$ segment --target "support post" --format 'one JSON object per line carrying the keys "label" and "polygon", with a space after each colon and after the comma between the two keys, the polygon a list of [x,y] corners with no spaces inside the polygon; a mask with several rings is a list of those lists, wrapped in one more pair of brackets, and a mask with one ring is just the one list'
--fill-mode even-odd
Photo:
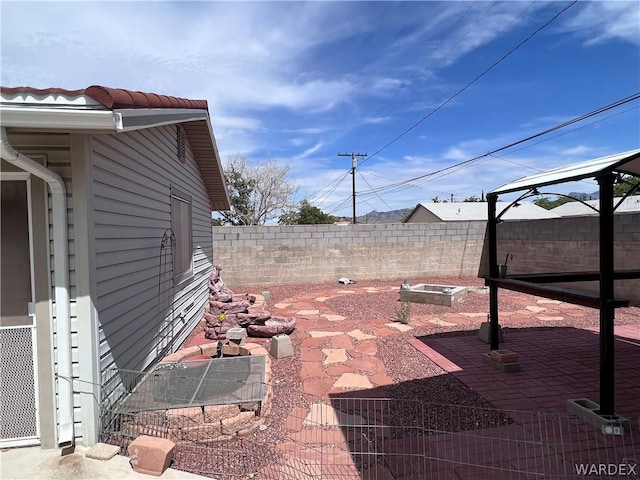
{"label": "support post", "polygon": [[352,160],[352,166],[351,170],[352,178],[352,223],[355,224],[357,223],[356,214],[356,198],[355,179],[357,164],[357,157],[365,157],[368,155],[365,153],[357,153],[354,152],[350,153],[338,153],[338,156],[350,156]]}
{"label": "support post", "polygon": [[600,274],[600,377],[599,383],[600,393],[600,415],[614,415],[615,410],[614,354],[614,319],[615,315],[614,296],[614,224],[613,201],[613,186],[615,175],[611,173],[606,173],[597,178],[599,186],[599,214]]}
{"label": "support post", "polygon": [[355,178],[356,173],[357,161],[355,154],[352,154],[352,223],[356,225],[356,197]]}
{"label": "support post", "polygon": [[494,279],[498,277],[497,242],[497,230],[496,211],[497,195],[493,194],[487,194],[488,210],[488,222],[487,227],[488,231],[489,255],[489,269],[490,321],[490,349],[495,350],[499,349],[499,331],[498,308],[498,287]]}

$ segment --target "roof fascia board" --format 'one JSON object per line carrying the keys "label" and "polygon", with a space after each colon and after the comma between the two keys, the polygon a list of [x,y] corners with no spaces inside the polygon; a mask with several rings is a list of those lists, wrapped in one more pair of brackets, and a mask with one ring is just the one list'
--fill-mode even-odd
{"label": "roof fascia board", "polygon": [[32,128],[37,129],[49,128],[81,130],[102,130],[115,131],[117,122],[116,116],[113,111],[48,108],[31,108],[7,106],[3,106],[0,110],[2,125],[6,127]]}
{"label": "roof fascia board", "polygon": [[230,207],[232,204],[231,199],[229,193],[227,182],[225,180],[224,175],[224,171],[220,157],[214,133],[213,128],[208,115],[207,114],[206,121],[207,126],[209,133],[211,141],[212,139],[213,148],[218,169],[222,176],[223,180],[223,184],[225,196],[228,204]]}
{"label": "roof fascia board", "polygon": [[113,113],[119,115],[119,120],[116,126],[117,132],[124,132],[187,122],[202,120],[206,120],[209,125],[209,130],[211,131],[208,112],[206,110],[190,109],[116,109]]}

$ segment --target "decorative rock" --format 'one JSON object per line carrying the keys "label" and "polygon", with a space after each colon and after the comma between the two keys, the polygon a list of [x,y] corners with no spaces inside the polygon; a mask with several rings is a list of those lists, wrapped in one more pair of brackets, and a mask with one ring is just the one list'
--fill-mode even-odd
{"label": "decorative rock", "polygon": [[238,345],[244,345],[246,341],[247,336],[247,332],[245,328],[237,327],[233,327],[226,331],[226,336],[230,343]]}
{"label": "decorative rock", "polygon": [[296,320],[292,318],[276,317],[272,317],[271,319],[266,321],[263,325],[249,325],[247,328],[249,335],[257,337],[272,337],[281,334],[291,334],[295,328]]}
{"label": "decorative rock", "polygon": [[175,443],[167,439],[143,435],[136,438],[128,447],[127,451],[133,470],[139,473],[154,475],[159,477],[168,468],[172,460],[175,447]]}
{"label": "decorative rock", "polygon": [[292,356],[294,352],[293,346],[290,337],[287,335],[276,335],[271,339],[270,352],[273,357],[277,359]]}
{"label": "decorative rock", "polygon": [[263,311],[262,312],[240,313],[237,314],[237,321],[240,326],[245,327],[249,325],[256,325],[263,324],[271,318],[271,313]]}
{"label": "decorative rock", "polygon": [[227,303],[216,301],[211,301],[209,302],[211,314],[216,315],[221,312],[226,312],[224,313],[231,314],[246,313],[251,304],[246,300],[238,302],[231,303]]}

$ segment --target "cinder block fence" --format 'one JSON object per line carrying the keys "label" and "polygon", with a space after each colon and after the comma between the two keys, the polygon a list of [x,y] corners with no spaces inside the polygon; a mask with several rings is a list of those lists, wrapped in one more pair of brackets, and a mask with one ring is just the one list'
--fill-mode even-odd
{"label": "cinder block fence", "polygon": [[[473,276],[483,273],[487,258],[485,242],[486,221],[468,222],[442,222],[438,223],[221,227],[213,227],[214,262],[224,265],[223,279],[231,288],[252,285],[296,284],[334,282],[342,276],[357,280],[388,279]],[[552,219],[502,222],[498,226],[499,248],[498,257],[502,262],[507,253],[513,253],[513,259],[509,261],[509,273],[598,270],[599,265],[598,216],[583,216]],[[640,213],[622,213],[615,216],[615,268],[640,269]],[[640,280],[616,282],[616,294],[640,303]],[[597,292],[597,282],[580,286]]]}

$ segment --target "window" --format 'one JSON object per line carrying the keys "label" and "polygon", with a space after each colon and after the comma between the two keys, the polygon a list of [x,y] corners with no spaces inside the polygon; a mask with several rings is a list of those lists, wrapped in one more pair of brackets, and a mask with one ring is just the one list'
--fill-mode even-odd
{"label": "window", "polygon": [[191,196],[185,194],[171,187],[171,226],[174,233],[176,242],[174,256],[174,280],[178,284],[193,278],[192,239],[192,201]]}

